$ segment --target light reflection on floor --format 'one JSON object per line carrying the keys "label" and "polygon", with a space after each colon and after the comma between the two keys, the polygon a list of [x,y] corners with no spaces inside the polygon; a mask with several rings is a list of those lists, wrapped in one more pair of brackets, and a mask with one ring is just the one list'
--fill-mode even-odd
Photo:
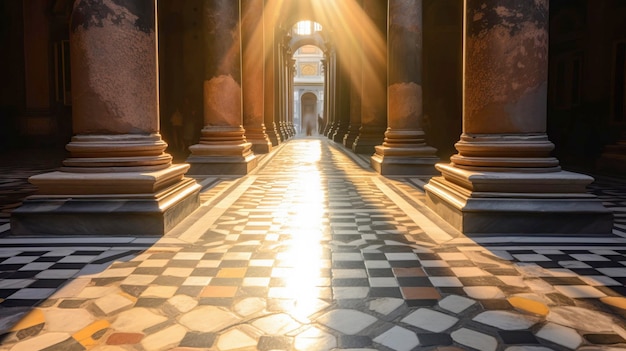
{"label": "light reflection on floor", "polygon": [[[133,237],[122,243],[101,237],[81,239],[53,238],[20,242],[0,239],[0,329],[5,331],[28,310],[32,312],[0,340],[0,350],[183,350],[187,351],[282,350],[297,351],[364,350],[392,351],[411,350],[468,350],[511,351],[624,350],[626,346],[626,240],[622,237],[604,239],[589,238],[543,237],[534,242],[517,238],[514,246],[509,236],[473,240],[445,229],[416,202],[424,200],[412,179],[388,179],[356,165],[345,150],[324,138],[303,138],[286,142],[273,152],[259,170],[241,180],[225,179],[214,189],[208,189],[202,196],[205,205],[198,216],[183,225],[180,236],[173,235],[152,244]],[[614,196],[603,200],[623,204],[626,192],[621,200]],[[69,269],[79,272],[68,277]]]}
{"label": "light reflection on floor", "polygon": [[287,251],[280,253],[286,265],[293,267],[285,278],[286,284],[285,290],[286,296],[296,297],[295,304],[291,313],[301,319],[305,319],[311,312],[319,309],[320,297],[320,283],[324,278],[320,276],[323,266],[323,252],[322,241],[324,233],[324,215],[327,211],[327,198],[322,182],[320,166],[321,157],[320,142],[308,142],[305,147],[300,150],[303,154],[302,163],[295,170],[296,177],[292,178],[288,190],[294,194],[293,201],[286,201],[279,210],[280,213],[289,212],[291,239]]}

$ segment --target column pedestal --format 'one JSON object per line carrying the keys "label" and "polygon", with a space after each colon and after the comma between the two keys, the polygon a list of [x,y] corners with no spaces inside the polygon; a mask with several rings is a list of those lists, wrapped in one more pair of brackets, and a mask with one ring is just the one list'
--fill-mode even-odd
{"label": "column pedestal", "polygon": [[587,194],[585,188],[593,179],[585,175],[564,171],[544,173],[487,172],[460,169],[451,164],[437,164],[435,168],[442,173],[441,177],[432,178],[425,187],[427,206],[458,230],[466,234],[509,234],[518,233],[544,235],[603,234],[609,235],[612,230],[612,212],[604,207],[600,201],[592,194]]}
{"label": "column pedestal", "polygon": [[273,146],[278,146],[281,142],[280,135],[276,129],[276,126],[272,122],[271,127],[271,128],[266,130],[266,134],[272,145]]}
{"label": "column pedestal", "polygon": [[349,131],[348,126],[340,125],[336,130],[333,135],[332,140],[335,142],[342,144],[345,138]]}
{"label": "column pedestal", "polygon": [[156,1],[144,1],[140,7],[130,1],[122,1],[99,3],[86,0],[77,0],[74,4],[70,28],[73,130],[76,134],[66,146],[70,154],[60,170],[31,177],[29,181],[38,187],[38,192],[24,201],[23,206],[12,212],[11,229],[13,235],[163,235],[198,207],[200,186],[192,179],[183,177],[190,165],[183,164],[173,165],[171,155],[164,153],[167,146],[159,134],[156,15]]}
{"label": "column pedestal", "polygon": [[352,149],[352,147],[356,139],[359,134],[359,131],[360,125],[356,125],[351,124],[348,129],[348,131],[343,140],[343,145],[347,148]]}
{"label": "column pedestal", "polygon": [[199,192],[202,187],[193,180],[182,176],[190,166],[182,164],[173,166],[161,171],[147,172],[77,173],[53,172],[31,177],[29,181],[40,188],[40,192],[46,195],[34,195],[27,198],[21,207],[12,212],[11,225],[12,235],[38,235],[42,234],[63,235],[131,235],[135,236],[150,235],[164,235],[199,206]]}
{"label": "column pedestal", "polygon": [[156,134],[149,136],[125,135],[101,135],[75,136],[67,146],[72,156],[63,162],[64,166],[58,171],[29,177],[29,181],[38,188],[37,194],[27,198],[21,207],[13,211],[11,219],[11,231],[13,235],[39,235],[43,234],[62,235],[163,235],[198,207],[200,186],[192,179],[183,177],[190,165],[169,163],[172,157],[161,152],[167,145]]}
{"label": "column pedestal", "polygon": [[375,153],[370,159],[370,164],[375,171],[382,175],[433,175],[438,174],[435,168],[435,164],[441,160],[436,155],[436,149],[423,143],[423,132],[419,132],[414,130],[402,131],[393,131],[388,130],[385,134],[385,142],[381,145],[375,146]]}
{"label": "column pedestal", "polygon": [[375,152],[375,147],[381,144],[384,138],[384,127],[374,130],[364,130],[364,127],[362,126],[357,137],[351,146],[353,151],[358,154],[371,154]]}
{"label": "column pedestal", "polygon": [[191,165],[188,175],[246,175],[257,166],[258,160],[252,150],[252,144],[243,137],[244,129],[242,128],[220,127],[205,127],[202,131],[200,143],[189,147],[191,154],[185,161]]}
{"label": "column pedestal", "polygon": [[548,1],[521,0],[513,2],[496,0],[464,1],[464,28],[463,131],[460,141],[455,144],[458,154],[452,156],[449,164],[436,164],[442,176],[433,178],[425,187],[427,206],[464,234],[559,235],[612,235],[613,215],[595,195],[587,193],[586,186],[594,180],[590,176],[562,171],[557,158],[551,156],[554,145],[550,142],[546,133],[548,50]]}
{"label": "column pedestal", "polygon": [[280,126],[280,134],[281,140],[285,141],[290,139],[290,137],[287,131],[287,127],[285,123],[281,121]]}
{"label": "column pedestal", "polygon": [[270,141],[269,135],[265,133],[265,128],[258,129],[248,128],[246,131],[246,137],[247,141],[251,143],[252,147],[252,151],[256,154],[264,154],[269,153],[272,149],[272,141]]}
{"label": "column pedestal", "polygon": [[246,175],[256,167],[258,163],[258,161],[254,155],[244,156],[234,156],[230,157],[218,156],[194,156],[190,156],[186,161],[186,162],[190,164],[191,168],[188,174],[193,175]]}

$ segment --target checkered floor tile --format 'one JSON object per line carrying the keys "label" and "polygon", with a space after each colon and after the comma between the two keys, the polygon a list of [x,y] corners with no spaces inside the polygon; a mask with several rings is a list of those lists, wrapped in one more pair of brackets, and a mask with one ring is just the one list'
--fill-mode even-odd
{"label": "checkered floor tile", "polygon": [[[73,244],[62,238],[47,238],[37,245],[30,239],[0,238],[0,350],[37,349],[59,350],[114,349],[171,350],[431,350],[604,350],[626,348],[626,240],[618,234],[605,239],[556,237],[471,239],[449,229],[423,207],[419,179],[386,179],[361,166],[362,160],[323,138],[303,138],[290,141],[262,159],[259,168],[244,178],[203,179],[202,206],[187,220],[163,238],[84,238]],[[616,209],[624,203],[613,192],[612,197]]]}

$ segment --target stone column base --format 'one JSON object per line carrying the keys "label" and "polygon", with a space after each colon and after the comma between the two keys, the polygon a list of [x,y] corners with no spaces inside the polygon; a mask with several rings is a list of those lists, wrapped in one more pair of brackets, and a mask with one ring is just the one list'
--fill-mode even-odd
{"label": "stone column base", "polygon": [[350,127],[349,131],[344,137],[343,142],[342,140],[343,144],[346,148],[352,149],[352,147],[356,139],[359,134],[358,132],[358,128],[355,129],[357,130],[352,130],[355,128],[351,127]]}
{"label": "stone column base", "polygon": [[[53,172],[31,177],[32,184],[43,183],[45,188],[57,183],[60,189],[66,189],[71,184],[72,193],[66,194],[57,194],[35,195],[28,197],[21,206],[12,212],[11,223],[11,234],[16,235],[130,235],[134,236],[151,235],[163,235],[199,207],[199,192],[201,188],[193,179],[182,177],[180,164],[161,171],[141,173],[135,172],[101,173],[79,173]],[[131,192],[133,188],[148,192]],[[182,165],[183,172],[189,165]],[[181,175],[178,180],[173,174]],[[150,192],[151,187],[159,190]],[[158,184],[168,184],[162,187]],[[86,189],[90,191],[78,192]]]}
{"label": "stone column base", "polygon": [[185,161],[192,166],[187,174],[192,175],[246,175],[254,169],[258,163],[257,157],[253,154],[245,157],[213,156],[196,156],[192,155]]}
{"label": "stone column base", "polygon": [[441,160],[435,156],[436,149],[426,146],[419,147],[403,148],[380,146],[375,147],[376,153],[370,159],[370,165],[375,171],[382,175],[434,175],[439,174],[434,165]]}
{"label": "stone column base", "polygon": [[272,143],[269,138],[264,126],[255,128],[251,127],[247,127],[245,130],[245,135],[246,141],[250,143],[252,148],[252,152],[256,154],[265,154],[270,152],[272,148]]}
{"label": "stone column base", "polygon": [[357,154],[373,154],[375,151],[375,147],[382,144],[383,140],[383,132],[378,136],[373,137],[366,136],[364,137],[361,135],[357,137],[351,147],[353,151]]}
{"label": "stone column base", "polygon": [[342,144],[345,137],[348,133],[348,129],[346,128],[338,128],[334,133],[334,134],[331,139],[332,139],[334,142]]}
{"label": "stone column base", "polygon": [[272,148],[272,142],[268,139],[270,138],[264,139],[254,139],[248,138],[248,140],[252,145],[252,149],[253,153],[258,154],[265,154],[271,152]]}
{"label": "stone column base", "polygon": [[281,142],[281,140],[279,134],[275,131],[277,130],[268,130],[267,134],[272,146],[278,146]]}
{"label": "stone column base", "polygon": [[237,144],[220,144],[216,143],[208,144],[197,144],[190,147],[191,154],[186,161],[192,166],[187,174],[194,175],[246,175],[256,167],[258,163],[257,157],[251,150],[253,145],[248,142]]}
{"label": "stone column base", "polygon": [[425,188],[427,206],[458,230],[469,235],[503,234],[596,235],[611,235],[613,226],[613,214],[609,209],[605,208],[597,197],[585,192],[585,187],[594,180],[585,175],[563,171],[544,173],[481,172],[460,169],[451,164],[437,164],[436,167],[444,176],[432,178]]}

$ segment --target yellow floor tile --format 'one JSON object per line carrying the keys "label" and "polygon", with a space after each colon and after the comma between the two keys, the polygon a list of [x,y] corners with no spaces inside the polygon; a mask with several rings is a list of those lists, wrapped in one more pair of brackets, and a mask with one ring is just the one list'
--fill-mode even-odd
{"label": "yellow floor tile", "polygon": [[10,331],[17,331],[25,329],[45,322],[45,317],[43,311],[40,309],[34,309],[26,315],[15,325],[13,327]]}
{"label": "yellow floor tile", "polygon": [[626,297],[605,297],[600,299],[603,303],[613,307],[619,308],[623,310],[626,310]]}
{"label": "yellow floor tile", "polygon": [[97,332],[107,328],[111,325],[107,320],[100,320],[93,323],[72,335],[75,340],[85,347],[88,348],[97,344],[99,342],[96,340],[94,340],[92,336]]}
{"label": "yellow floor tile", "polygon": [[243,267],[240,267],[236,268],[221,268],[217,274],[217,277],[224,278],[240,278],[244,277],[246,272],[247,268]]}
{"label": "yellow floor tile", "polygon": [[199,297],[234,297],[237,291],[238,286],[208,286],[203,289]]}
{"label": "yellow floor tile", "polygon": [[540,302],[520,297],[512,297],[508,299],[508,300],[511,305],[520,310],[542,316],[546,316],[549,312],[548,306]]}

